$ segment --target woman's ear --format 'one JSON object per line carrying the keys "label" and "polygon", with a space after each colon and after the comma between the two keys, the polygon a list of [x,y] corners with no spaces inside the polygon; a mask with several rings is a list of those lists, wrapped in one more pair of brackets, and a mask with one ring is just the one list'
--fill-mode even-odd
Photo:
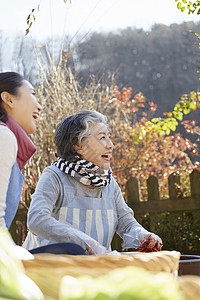
{"label": "woman's ear", "polygon": [[77,153],[77,154],[82,155],[83,154],[83,150],[82,145],[78,145],[76,144],[75,143],[74,148]]}
{"label": "woman's ear", "polygon": [[10,106],[8,107],[12,109],[13,107],[14,109],[14,103],[13,99],[14,100],[13,98],[14,96],[7,92],[2,92],[1,94],[1,98],[3,101],[4,105]]}

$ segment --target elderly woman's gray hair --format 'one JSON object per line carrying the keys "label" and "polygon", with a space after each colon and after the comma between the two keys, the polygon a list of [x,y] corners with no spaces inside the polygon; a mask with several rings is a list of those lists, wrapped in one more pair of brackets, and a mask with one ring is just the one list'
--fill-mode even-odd
{"label": "elderly woman's gray hair", "polygon": [[92,131],[92,125],[99,123],[103,123],[108,126],[107,121],[107,117],[100,113],[94,110],[84,110],[69,116],[63,119],[57,126],[54,135],[54,142],[56,146],[57,155],[68,161],[72,161],[76,158],[77,154],[75,148],[74,150],[74,145],[79,145],[83,143],[84,139],[90,136]]}

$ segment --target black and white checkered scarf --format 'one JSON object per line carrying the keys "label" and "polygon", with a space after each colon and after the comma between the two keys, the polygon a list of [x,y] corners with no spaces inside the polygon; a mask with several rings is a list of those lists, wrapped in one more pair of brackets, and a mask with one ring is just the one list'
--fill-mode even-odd
{"label": "black and white checkered scarf", "polygon": [[79,158],[72,162],[68,161],[65,160],[60,157],[57,157],[57,161],[53,162],[52,165],[54,165],[64,172],[83,184],[88,186],[101,187],[105,187],[109,185],[111,178],[111,173],[112,175],[111,167],[109,170],[105,170],[100,168],[92,163],[86,160]]}

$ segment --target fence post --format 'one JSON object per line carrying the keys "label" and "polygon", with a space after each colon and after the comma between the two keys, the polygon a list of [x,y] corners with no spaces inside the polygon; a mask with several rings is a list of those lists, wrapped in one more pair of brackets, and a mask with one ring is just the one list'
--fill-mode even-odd
{"label": "fence post", "polygon": [[200,197],[200,172],[197,170],[193,170],[191,174],[190,175],[191,192],[191,196],[194,197]]}
{"label": "fence post", "polygon": [[132,177],[131,176],[127,182],[126,187],[126,188],[128,203],[128,204],[132,209],[134,205],[134,202],[138,202],[140,201],[139,190],[139,184],[137,179]]}
{"label": "fence post", "polygon": [[180,185],[180,176],[173,173],[174,174],[171,174],[168,178],[169,195],[170,199],[173,199],[178,197],[178,190],[176,186],[179,185]]}
{"label": "fence post", "polygon": [[160,200],[160,196],[158,180],[156,176],[151,175],[147,180],[147,185],[148,197],[148,201],[155,201]]}

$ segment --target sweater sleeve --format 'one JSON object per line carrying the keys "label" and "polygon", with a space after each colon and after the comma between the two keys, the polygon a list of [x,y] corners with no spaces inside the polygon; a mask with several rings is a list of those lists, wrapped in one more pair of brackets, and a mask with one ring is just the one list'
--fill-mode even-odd
{"label": "sweater sleeve", "polygon": [[17,141],[15,136],[12,132],[11,130],[4,126],[0,126],[0,226],[6,228],[5,219],[4,220],[5,215],[6,203],[6,196],[12,168],[16,160],[18,147],[17,146]]}
{"label": "sweater sleeve", "polygon": [[101,250],[101,253],[106,252],[106,248],[105,248],[96,241],[89,236],[83,232],[75,228],[68,222],[55,219],[52,215],[55,205],[58,200],[60,196],[61,191],[60,184],[56,176],[48,172],[43,172],[38,182],[35,192],[32,196],[32,200],[29,208],[28,215],[28,225],[30,232],[42,238],[51,241],[52,243],[71,242],[80,245],[85,251],[88,247],[92,249],[97,248],[96,253]]}
{"label": "sweater sleeve", "polygon": [[123,239],[123,248],[126,249],[131,248],[135,248],[140,247],[141,243],[139,239],[139,235],[142,233],[148,233],[148,231],[139,224],[134,217],[134,215],[133,211],[126,203],[122,195],[121,190],[116,181],[115,184],[115,201],[117,210],[118,222],[116,230],[117,234]]}

